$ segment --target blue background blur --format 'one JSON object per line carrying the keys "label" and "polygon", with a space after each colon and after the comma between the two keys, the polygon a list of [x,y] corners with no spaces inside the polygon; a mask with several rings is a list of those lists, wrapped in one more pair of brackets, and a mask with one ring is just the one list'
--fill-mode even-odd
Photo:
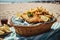
{"label": "blue background blur", "polygon": [[0,0],[0,2],[29,2],[40,1],[60,1],[60,0]]}

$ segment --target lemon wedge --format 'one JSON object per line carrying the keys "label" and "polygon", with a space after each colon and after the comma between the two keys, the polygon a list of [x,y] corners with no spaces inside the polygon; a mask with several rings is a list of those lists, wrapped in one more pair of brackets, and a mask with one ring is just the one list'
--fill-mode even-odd
{"label": "lemon wedge", "polygon": [[17,17],[20,17],[21,15],[18,11],[16,14]]}
{"label": "lemon wedge", "polygon": [[41,18],[44,22],[48,22],[46,21],[50,20],[50,18],[46,16],[42,15],[41,14]]}

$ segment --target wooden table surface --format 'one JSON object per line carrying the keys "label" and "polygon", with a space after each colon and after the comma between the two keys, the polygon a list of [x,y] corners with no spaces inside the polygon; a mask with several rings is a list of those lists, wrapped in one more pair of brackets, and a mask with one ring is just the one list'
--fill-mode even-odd
{"label": "wooden table surface", "polygon": [[4,17],[2,18],[7,17],[12,17],[10,16],[15,15],[16,12],[24,13],[23,12],[32,8],[35,8],[41,6],[45,7],[47,9],[52,13],[53,13],[53,14],[57,19],[60,23],[60,4],[47,3],[15,3],[13,4],[0,4],[0,16],[1,18]]}

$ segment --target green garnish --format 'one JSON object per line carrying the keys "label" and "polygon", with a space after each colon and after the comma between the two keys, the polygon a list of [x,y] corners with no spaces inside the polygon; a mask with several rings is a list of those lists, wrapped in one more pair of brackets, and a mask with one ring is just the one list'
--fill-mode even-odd
{"label": "green garnish", "polygon": [[33,14],[30,12],[27,13],[28,17],[33,17]]}

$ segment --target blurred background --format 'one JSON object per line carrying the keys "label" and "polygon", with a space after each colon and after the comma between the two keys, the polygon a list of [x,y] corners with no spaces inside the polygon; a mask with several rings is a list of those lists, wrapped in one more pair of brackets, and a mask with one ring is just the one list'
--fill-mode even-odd
{"label": "blurred background", "polygon": [[53,3],[58,2],[60,2],[60,0],[0,0],[0,4],[2,1],[3,3],[5,2],[9,3],[8,2],[14,3],[15,2],[21,2],[19,3],[26,2],[55,2]]}

